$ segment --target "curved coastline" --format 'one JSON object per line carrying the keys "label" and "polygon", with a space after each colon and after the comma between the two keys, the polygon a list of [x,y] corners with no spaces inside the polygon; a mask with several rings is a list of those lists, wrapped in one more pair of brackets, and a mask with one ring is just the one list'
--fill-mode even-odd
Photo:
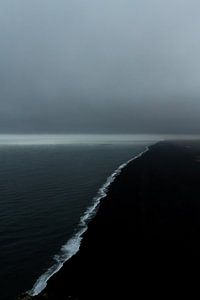
{"label": "curved coastline", "polygon": [[40,276],[36,282],[31,290],[26,293],[30,296],[33,297],[38,295],[46,288],[48,280],[62,268],[65,262],[71,258],[79,251],[83,237],[83,234],[87,231],[88,227],[88,223],[95,215],[97,211],[101,201],[103,199],[107,196],[107,192],[109,187],[120,174],[123,169],[130,163],[140,157],[148,151],[150,146],[146,146],[144,151],[140,152],[140,153],[121,165],[108,177],[106,181],[97,193],[97,194],[93,199],[93,204],[88,208],[80,219],[78,227],[79,229],[73,237],[67,241],[67,243],[61,247],[61,254],[54,256],[55,264],[48,269],[45,273]]}
{"label": "curved coastline", "polygon": [[80,249],[73,257],[64,264],[63,268],[48,280],[46,288],[38,295],[34,297],[25,294],[19,299],[28,300],[34,300],[93,299],[115,299],[119,295],[124,295],[120,298],[141,298],[147,295],[166,296],[166,291],[173,294],[175,289],[180,295],[180,289],[191,282],[196,284],[198,279],[197,275],[200,264],[200,243],[198,238],[200,226],[199,184],[200,172],[199,158],[200,154],[200,141],[182,140],[184,141],[166,141],[149,147],[148,153],[126,167],[108,190],[106,198],[101,203],[95,216],[88,225],[88,229],[84,234]]}

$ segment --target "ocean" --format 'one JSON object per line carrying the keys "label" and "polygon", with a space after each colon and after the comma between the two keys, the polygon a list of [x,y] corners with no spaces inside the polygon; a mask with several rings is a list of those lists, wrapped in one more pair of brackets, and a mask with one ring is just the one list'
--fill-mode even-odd
{"label": "ocean", "polygon": [[0,299],[5,300],[15,299],[23,292],[28,291],[32,294],[36,294],[44,288],[47,279],[62,266],[63,262],[75,253],[79,247],[81,238],[80,233],[85,232],[88,220],[94,215],[95,207],[106,192],[106,190],[120,171],[119,166],[124,167],[126,162],[145,150],[147,146],[160,139],[155,136],[111,136],[71,135],[67,136],[31,135],[18,136],[14,135],[1,135],[0,140],[0,274]]}

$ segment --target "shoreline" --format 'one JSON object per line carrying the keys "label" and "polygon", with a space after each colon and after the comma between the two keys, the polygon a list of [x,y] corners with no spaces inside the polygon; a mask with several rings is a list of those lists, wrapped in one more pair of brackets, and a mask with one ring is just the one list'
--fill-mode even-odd
{"label": "shoreline", "polygon": [[[145,151],[147,155],[141,155],[129,161],[120,171],[121,175],[117,175],[105,197],[106,201],[102,201],[96,215],[89,224],[84,234],[80,249],[72,258],[65,262],[62,268],[48,280],[46,288],[39,295],[32,297],[27,295],[20,298],[40,300],[45,299],[81,299],[90,298],[92,293],[89,289],[89,284],[98,290],[100,284],[101,292],[110,291],[116,289],[127,292],[131,290],[133,285],[137,291],[144,284],[152,284],[154,280],[160,283],[158,274],[166,275],[173,266],[176,275],[180,276],[181,264],[184,257],[186,269],[190,267],[191,260],[195,260],[198,267],[199,262],[198,251],[200,247],[197,242],[194,249],[195,238],[194,231],[200,229],[196,212],[198,208],[196,199],[200,196],[198,186],[198,178],[200,171],[198,160],[200,153],[200,142],[189,141],[177,142],[160,142],[149,147],[149,151]],[[157,272],[157,276],[150,277],[150,271],[153,267]],[[114,279],[115,285],[110,282],[110,278]],[[128,270],[132,272],[132,276],[128,276]],[[189,196],[192,203],[186,202]],[[196,223],[192,224],[194,218]]]}
{"label": "shoreline", "polygon": [[64,264],[75,255],[80,250],[81,242],[84,237],[84,233],[88,230],[88,224],[95,216],[98,210],[98,208],[104,198],[106,198],[108,190],[114,181],[120,174],[123,169],[130,163],[140,157],[148,151],[150,146],[146,146],[144,151],[141,152],[126,162],[122,164],[108,177],[106,181],[103,185],[98,191],[96,195],[93,200],[93,204],[89,207],[87,209],[81,218],[78,227],[79,229],[74,236],[69,239],[66,244],[61,247],[61,249],[64,248],[65,256],[62,260],[58,260],[57,264],[52,265],[51,267],[38,278],[31,290],[26,292],[26,295],[29,296],[34,297],[40,294],[46,288],[48,280],[55,274],[60,271]]}

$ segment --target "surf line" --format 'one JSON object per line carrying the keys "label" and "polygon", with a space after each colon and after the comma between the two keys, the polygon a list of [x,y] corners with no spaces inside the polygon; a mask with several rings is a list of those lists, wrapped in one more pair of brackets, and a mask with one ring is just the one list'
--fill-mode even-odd
{"label": "surf line", "polygon": [[78,231],[73,237],[68,240],[66,244],[61,247],[60,254],[54,256],[55,263],[43,274],[39,277],[33,287],[28,293],[29,295],[33,296],[37,295],[44,290],[47,285],[47,281],[56,273],[60,270],[66,261],[67,261],[79,251],[82,239],[83,239],[83,234],[87,231],[89,222],[95,215],[97,211],[101,201],[103,199],[107,196],[107,192],[109,187],[120,174],[121,172],[128,164],[144,155],[145,153],[149,151],[149,146],[147,146],[144,151],[140,152],[140,153],[129,160],[125,163],[121,164],[107,179],[103,186],[98,190],[97,194],[93,199],[93,204],[88,208],[80,219],[78,227]]}

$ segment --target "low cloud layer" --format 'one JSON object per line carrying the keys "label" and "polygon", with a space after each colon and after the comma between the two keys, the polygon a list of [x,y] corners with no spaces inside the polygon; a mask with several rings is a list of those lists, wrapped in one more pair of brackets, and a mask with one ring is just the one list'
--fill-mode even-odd
{"label": "low cloud layer", "polygon": [[199,117],[200,113],[200,38],[199,32],[200,24],[199,12],[200,8],[200,1],[166,0],[104,0],[100,1],[92,0],[34,0],[2,0],[0,6],[0,132],[21,133],[25,132],[78,133],[199,133],[200,129]]}

